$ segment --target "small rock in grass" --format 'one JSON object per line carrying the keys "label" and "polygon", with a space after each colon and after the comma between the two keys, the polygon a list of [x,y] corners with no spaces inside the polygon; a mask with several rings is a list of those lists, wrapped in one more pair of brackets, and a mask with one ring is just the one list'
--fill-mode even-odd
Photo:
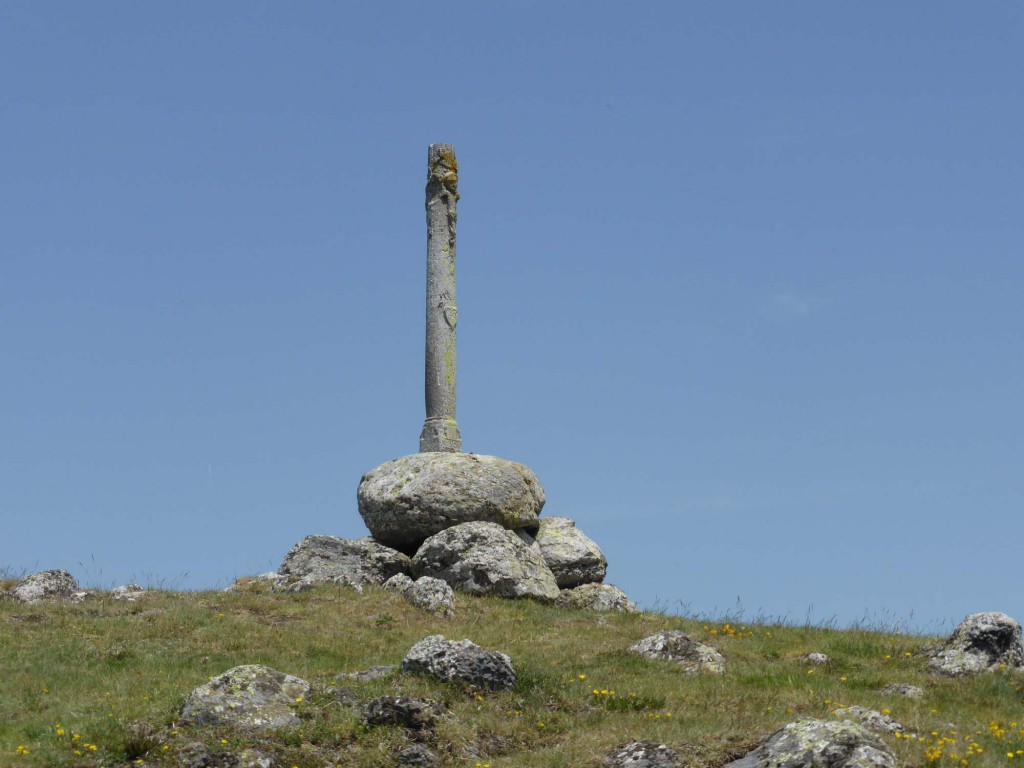
{"label": "small rock in grass", "polygon": [[253,748],[245,748],[238,756],[238,761],[241,768],[278,768],[279,764],[272,756]]}
{"label": "small rock in grass", "polygon": [[666,745],[651,741],[640,740],[630,742],[621,746],[608,756],[603,764],[603,768],[681,768],[682,763],[678,754]]}
{"label": "small rock in grass", "polygon": [[682,631],[667,631],[650,636],[631,645],[627,650],[647,658],[672,661],[689,674],[706,673],[720,674],[724,672],[724,658],[716,649],[695,640]]}
{"label": "small rock in grass", "polygon": [[287,577],[283,576],[276,572],[265,572],[252,576],[243,576],[236,578],[232,584],[220,591],[223,592],[259,592],[267,590],[273,590],[280,585],[284,585],[288,581]]}
{"label": "small rock in grass", "polygon": [[389,591],[403,593],[415,583],[413,579],[405,573],[399,573],[391,577],[383,583],[382,588]]}
{"label": "small rock in grass", "polygon": [[876,732],[883,733],[890,733],[901,732],[905,730],[903,726],[888,715],[878,711],[856,705],[836,709],[833,713],[836,717],[858,723]]}
{"label": "small rock in grass", "polygon": [[996,670],[1002,666],[1017,667],[1024,665],[1024,646],[1021,626],[1017,621],[1005,614],[997,612],[975,613],[964,619],[951,635],[929,659],[929,666],[932,671],[949,676],[961,676]]}
{"label": "small rock in grass", "polygon": [[81,590],[75,578],[65,570],[49,570],[32,574],[25,577],[11,590],[11,596],[16,600],[24,603],[33,604],[47,601],[71,603],[78,603],[94,596],[92,592]]}
{"label": "small rock in grass", "polygon": [[292,708],[310,691],[310,684],[304,680],[261,665],[243,665],[231,669],[192,691],[187,697],[182,713],[183,721],[198,724],[230,725],[254,729],[273,728],[296,724],[299,720]]}
{"label": "small rock in grass", "polygon": [[897,768],[894,754],[876,735],[863,726],[846,720],[837,722],[812,719],[804,719],[787,725],[772,734],[764,743],[740,759],[726,764],[725,768],[776,768],[781,765],[787,768]]}
{"label": "small rock in grass", "polygon": [[399,592],[410,603],[420,609],[432,614],[445,617],[451,617],[454,613],[454,593],[451,587],[443,580],[424,575],[415,581],[404,574],[396,574],[384,583],[384,588],[390,590]]}
{"label": "small rock in grass", "polygon": [[923,688],[909,684],[903,683],[895,683],[882,688],[880,693],[884,695],[899,696],[914,699],[920,699],[924,698],[925,692]]}
{"label": "small rock in grass", "polygon": [[427,699],[404,697],[383,696],[371,700],[362,707],[361,713],[363,721],[369,726],[396,725],[416,731],[433,727],[444,710],[443,705]]}
{"label": "small rock in grass", "polygon": [[579,609],[599,611],[615,611],[627,613],[633,613],[638,612],[636,606],[619,587],[609,584],[584,584],[574,588],[561,590],[555,604],[558,608],[571,609]]}
{"label": "small rock in grass", "polygon": [[199,741],[194,741],[186,744],[178,749],[177,760],[178,768],[209,768],[214,765],[213,756],[207,745]]}
{"label": "small rock in grass", "polygon": [[492,690],[511,689],[515,684],[517,678],[509,657],[503,653],[485,650],[468,640],[450,641],[441,635],[427,637],[417,643],[410,649],[402,663],[403,671],[428,675],[440,680],[458,682]]}
{"label": "small rock in grass", "polygon": [[813,652],[806,655],[803,659],[808,663],[818,665],[824,665],[828,663],[830,659],[826,654],[818,652]]}
{"label": "small rock in grass", "polygon": [[137,584],[132,583],[130,584],[122,585],[114,588],[110,594],[113,599],[117,601],[121,601],[134,602],[147,591],[143,587]]}
{"label": "small rock in grass", "polygon": [[420,744],[415,744],[399,752],[395,757],[397,764],[414,768],[441,768],[442,764],[440,758],[436,753],[425,746]]}
{"label": "small rock in grass", "polygon": [[335,680],[339,682],[346,681],[354,681],[363,682],[387,677],[395,673],[398,669],[397,665],[376,665],[365,670],[349,673],[343,673],[336,676]]}

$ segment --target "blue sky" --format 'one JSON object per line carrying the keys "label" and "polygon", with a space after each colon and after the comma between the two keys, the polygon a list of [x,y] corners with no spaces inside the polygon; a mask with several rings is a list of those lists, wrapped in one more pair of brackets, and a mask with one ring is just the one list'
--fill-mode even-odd
{"label": "blue sky", "polygon": [[0,329],[5,356],[0,394],[0,563],[15,571],[65,567],[95,587],[136,580],[182,588],[224,587],[234,576],[275,569],[290,546],[309,533],[364,536],[354,496],[362,472],[416,448],[423,417],[424,176],[429,143],[454,143],[459,160],[459,419],[466,450],[523,461],[538,474],[549,496],[545,514],[570,515],[609,555],[609,578],[645,606],[717,614],[732,611],[847,624],[861,618],[942,630],[972,611],[1001,610],[1022,619],[1024,360],[1021,350],[1024,10],[1018,3],[705,3],[518,2],[486,3],[7,3],[0,6]]}

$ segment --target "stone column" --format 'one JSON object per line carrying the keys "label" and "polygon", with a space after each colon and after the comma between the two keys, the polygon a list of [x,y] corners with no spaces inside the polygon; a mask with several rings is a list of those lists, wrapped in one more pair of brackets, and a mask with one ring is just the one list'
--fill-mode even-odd
{"label": "stone column", "polygon": [[427,250],[425,384],[426,418],[420,437],[420,451],[461,452],[461,435],[456,419],[456,326],[458,317],[456,303],[456,238],[458,166],[452,145],[434,144],[428,148],[428,176],[426,188]]}

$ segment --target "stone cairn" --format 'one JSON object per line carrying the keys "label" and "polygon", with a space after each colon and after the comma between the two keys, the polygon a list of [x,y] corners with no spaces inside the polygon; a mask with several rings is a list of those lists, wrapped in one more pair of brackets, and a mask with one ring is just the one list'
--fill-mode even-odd
{"label": "stone cairn", "polygon": [[[364,474],[357,490],[358,510],[372,536],[354,541],[324,535],[308,537],[290,551],[278,572],[261,578],[276,581],[276,589],[297,590],[328,581],[358,588],[367,583],[381,583],[398,575],[442,580],[455,590],[514,598],[529,597],[573,607],[631,611],[636,609],[619,589],[602,583],[608,563],[600,548],[566,517],[540,518],[546,497],[537,476],[525,465],[493,456],[463,453],[461,434],[456,418],[456,329],[458,321],[456,298],[456,234],[459,168],[452,145],[436,144],[429,146],[426,191],[427,251],[425,384],[426,417],[419,440],[420,452],[386,462]],[[396,580],[390,585],[410,595],[408,581]]]}

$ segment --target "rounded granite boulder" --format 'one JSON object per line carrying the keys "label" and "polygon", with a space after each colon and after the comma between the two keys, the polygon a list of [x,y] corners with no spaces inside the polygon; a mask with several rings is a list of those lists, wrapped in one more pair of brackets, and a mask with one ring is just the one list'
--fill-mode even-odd
{"label": "rounded granite boulder", "polygon": [[357,491],[358,509],[373,538],[386,545],[411,554],[429,537],[452,526],[468,522],[492,522],[508,529],[536,529],[545,500],[544,491],[535,474],[524,465],[492,456],[444,452],[423,452],[389,461],[366,473],[361,480]]}
{"label": "rounded granite boulder", "polygon": [[555,576],[559,589],[569,589],[585,584],[603,582],[607,569],[607,559],[597,544],[576,527],[576,523],[568,517],[549,517],[541,520],[535,540],[536,544],[540,549],[543,557]]}

